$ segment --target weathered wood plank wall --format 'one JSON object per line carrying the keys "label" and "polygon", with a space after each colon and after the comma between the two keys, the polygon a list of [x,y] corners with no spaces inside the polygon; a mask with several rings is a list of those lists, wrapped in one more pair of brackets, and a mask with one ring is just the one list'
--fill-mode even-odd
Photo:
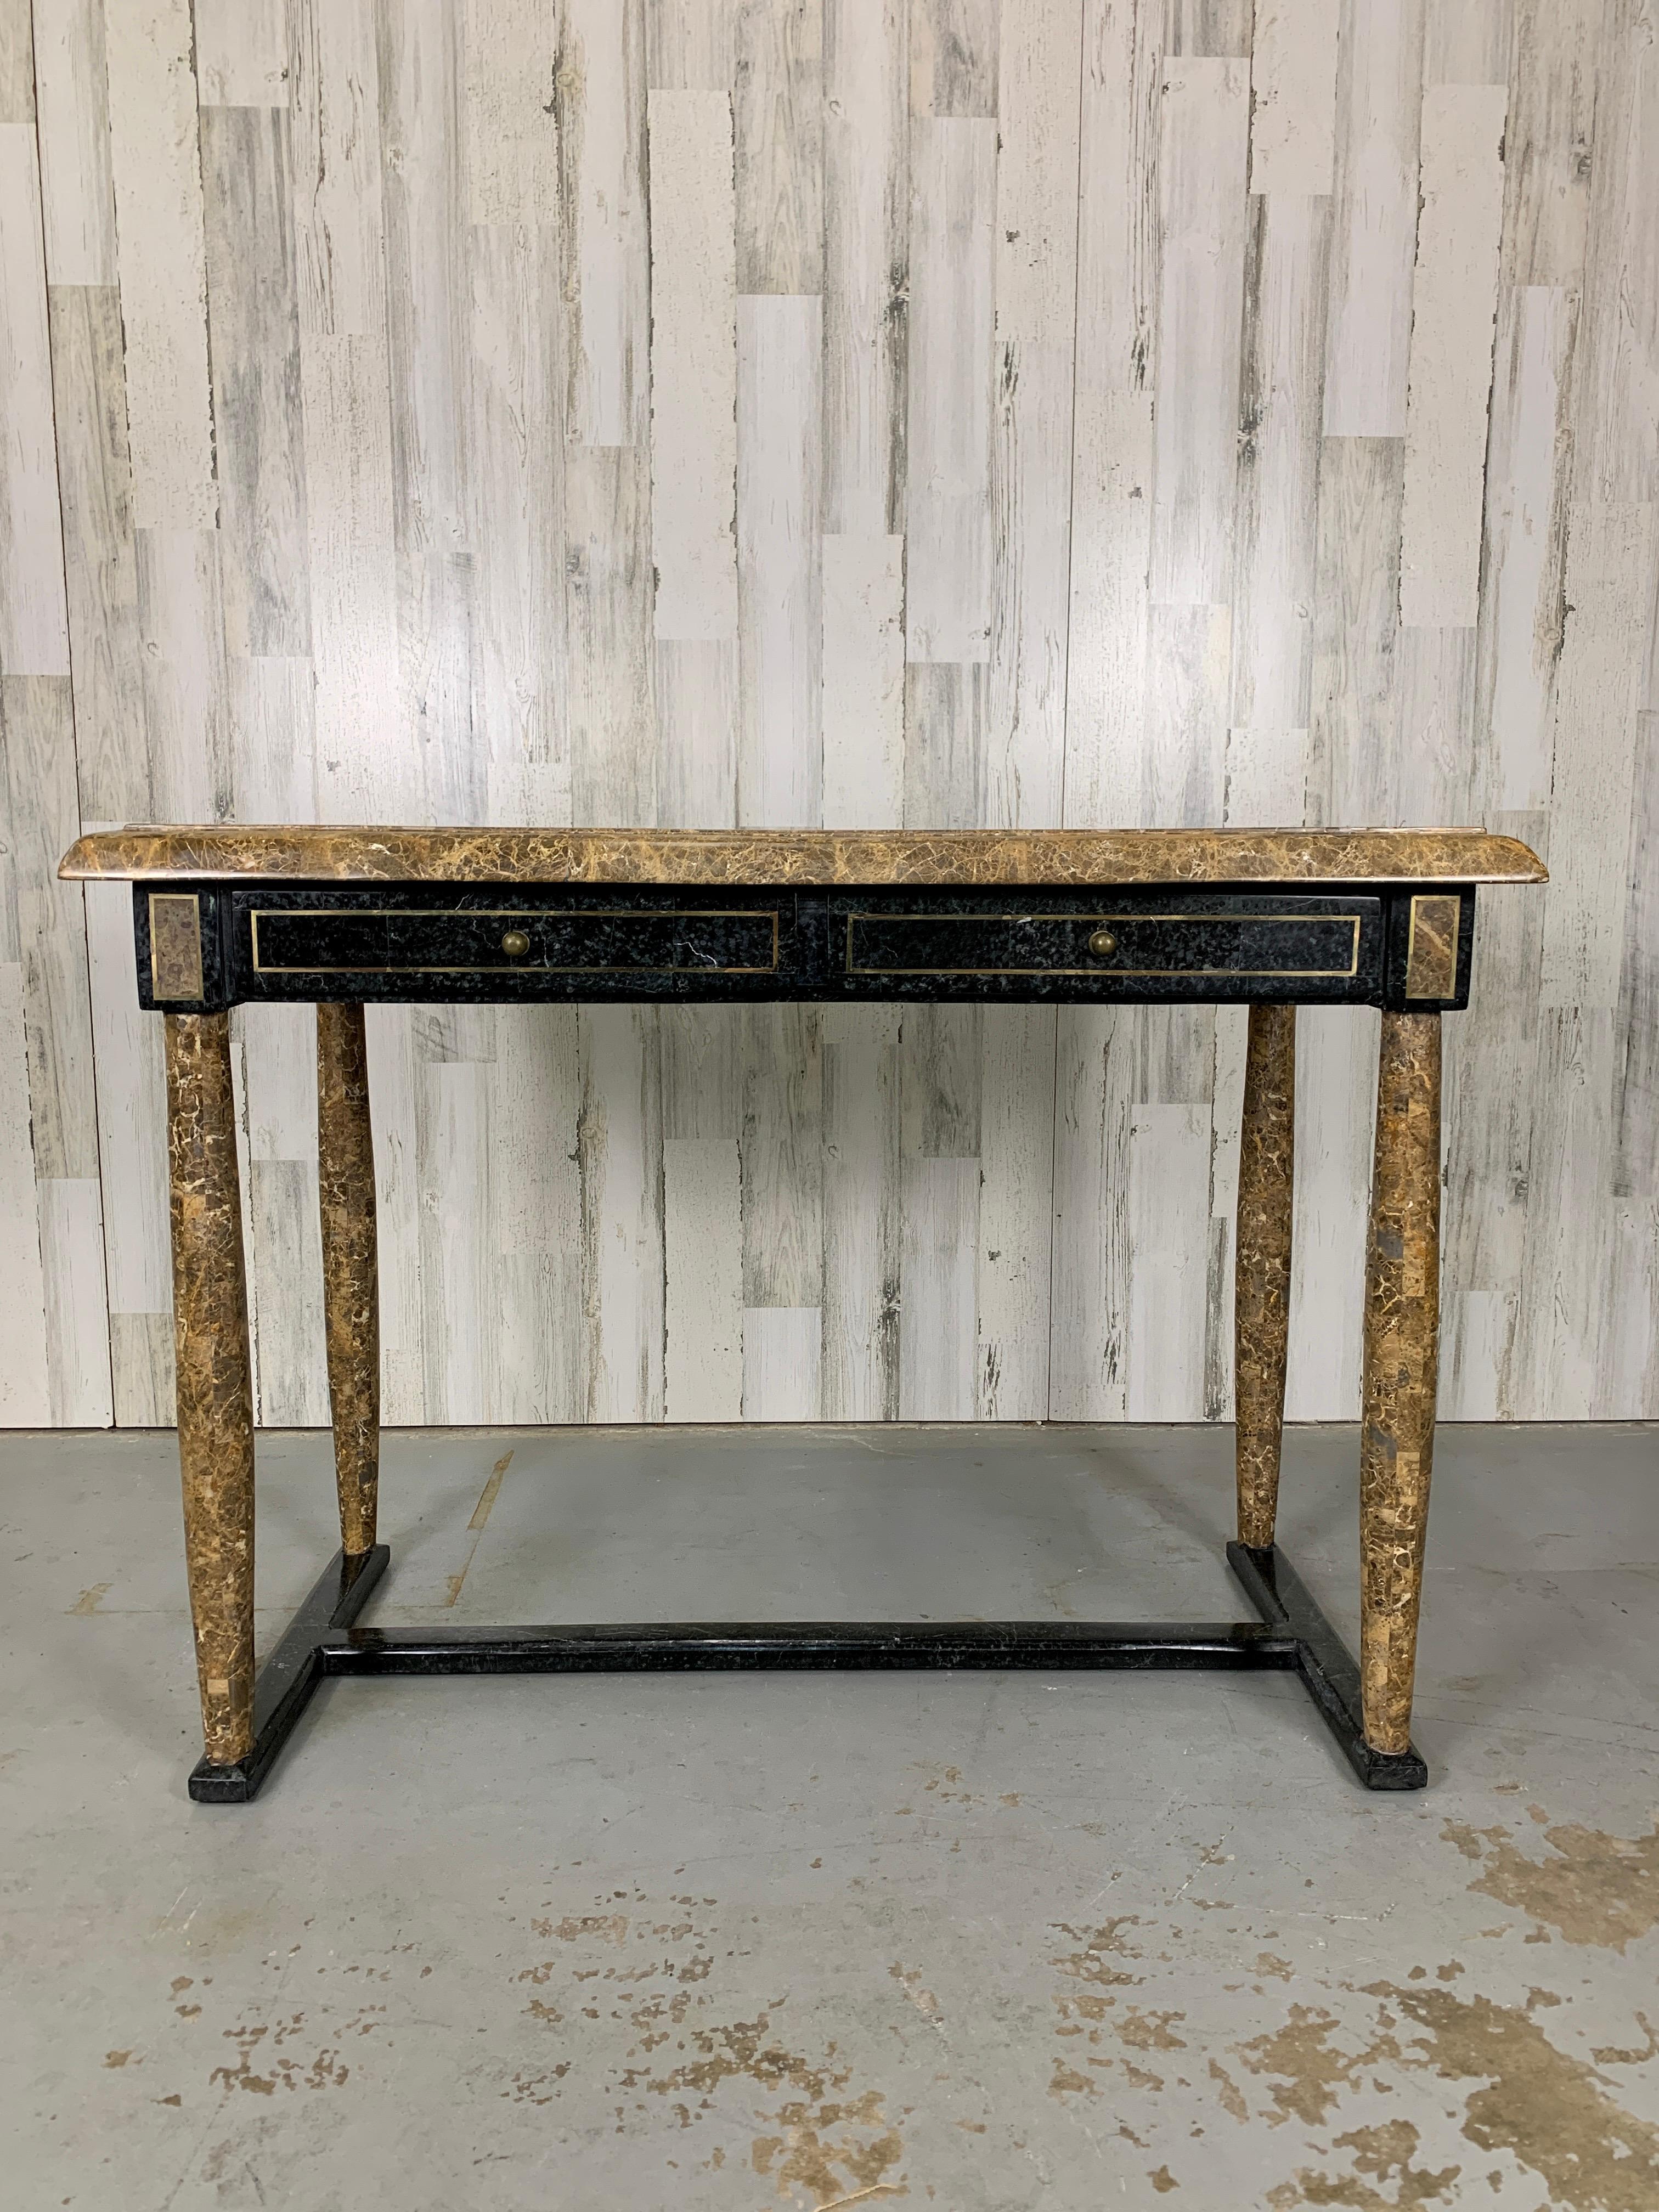
{"label": "weathered wood plank wall", "polygon": [[[1659,21],[1651,0],[0,0],[0,1421],[165,1422],[172,1395],[158,1024],[134,1012],[125,894],[58,886],[52,866],[77,828],[144,817],[884,825],[1481,821],[1535,842],[1553,868],[1548,894],[1488,900],[1472,1014],[1451,1024],[1443,1409],[1520,1419],[1659,1415]],[[1242,1014],[1153,1011],[798,1009],[372,1012],[391,1420],[1226,1417]],[[309,1018],[270,1008],[238,1024],[261,1416],[269,1423],[325,1418]],[[1304,1015],[1292,1414],[1352,1414],[1375,1022]]]}

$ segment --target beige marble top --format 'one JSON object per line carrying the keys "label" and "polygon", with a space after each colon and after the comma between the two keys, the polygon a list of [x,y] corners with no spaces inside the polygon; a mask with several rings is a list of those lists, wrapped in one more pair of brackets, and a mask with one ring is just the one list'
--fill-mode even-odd
{"label": "beige marble top", "polygon": [[81,837],[62,860],[64,878],[169,879],[280,878],[334,882],[572,883],[750,886],[920,884],[1048,886],[1191,883],[1537,883],[1547,880],[1544,864],[1520,842],[1470,829],[857,831],[588,830],[144,824]]}

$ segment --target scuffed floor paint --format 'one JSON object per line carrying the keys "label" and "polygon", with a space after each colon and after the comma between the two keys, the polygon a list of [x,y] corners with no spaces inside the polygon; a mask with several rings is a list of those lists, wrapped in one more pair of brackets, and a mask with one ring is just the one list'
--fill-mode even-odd
{"label": "scuffed floor paint", "polygon": [[[0,1791],[9,1953],[0,1989],[0,2067],[13,2142],[7,2207],[243,2212],[276,2204],[355,2212],[831,2212],[900,2203],[955,2212],[1100,2212],[1169,2203],[1179,2212],[1659,2212],[1659,1923],[1653,1911],[1659,1737],[1632,1727],[1610,1741],[1597,1687],[1612,1663],[1659,1692],[1659,1670],[1621,1595],[1598,1619],[1585,1575],[1559,1650],[1530,1623],[1551,1712],[1437,1721],[1434,1670],[1468,1681],[1486,1662],[1466,1611],[1443,1607],[1424,1702],[1434,1787],[1423,1799],[1368,1798],[1346,1779],[1295,1685],[1091,1678],[653,1680],[355,1686],[319,1698],[288,1770],[249,1813],[190,1808],[179,1789],[194,1723],[173,1560],[175,1469],[122,1454],[75,1510],[108,1540],[64,1546],[64,1446],[39,1483],[0,1492],[18,1574],[3,1622],[15,1690]],[[404,1619],[523,1618],[526,1515],[588,1588],[595,1545],[523,1439],[483,1528],[467,1525],[500,1444],[449,1441],[422,1462],[390,1453]],[[265,1446],[266,1576],[302,1586],[331,1510],[320,1452],[289,1480],[281,1445]],[[623,1472],[604,1493],[605,1513],[639,1530],[612,1602],[667,1613],[672,1595],[649,1588],[648,1528],[662,1492]],[[1006,1474],[1023,1518],[1077,1544],[1070,1504],[1026,1484],[1012,1444]],[[967,1562],[1000,1532],[933,1514],[917,1528]],[[1437,1536],[1455,1572],[1462,1525],[1454,1489]],[[1302,1563],[1340,1589],[1340,1566],[1304,1545]],[[1172,1537],[1158,1572],[1200,1574]],[[562,1583],[546,1592],[544,1618],[574,1610]]]}

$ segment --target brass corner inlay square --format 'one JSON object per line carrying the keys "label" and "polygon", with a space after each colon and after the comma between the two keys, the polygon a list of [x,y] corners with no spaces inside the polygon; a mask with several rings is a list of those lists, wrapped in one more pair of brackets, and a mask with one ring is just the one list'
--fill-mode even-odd
{"label": "brass corner inlay square", "polygon": [[150,894],[149,900],[151,979],[154,997],[158,1000],[180,1002],[201,1000],[204,997],[199,896],[195,894]]}
{"label": "brass corner inlay square", "polygon": [[1455,896],[1438,895],[1412,897],[1407,958],[1406,997],[1409,1000],[1452,999],[1456,995],[1456,975],[1462,900]]}

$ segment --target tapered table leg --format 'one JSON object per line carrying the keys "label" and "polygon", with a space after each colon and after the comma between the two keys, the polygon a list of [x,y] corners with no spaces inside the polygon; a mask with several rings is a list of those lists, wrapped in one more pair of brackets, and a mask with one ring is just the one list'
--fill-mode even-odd
{"label": "tapered table leg", "polygon": [[326,1347],[343,1552],[349,1559],[368,1552],[375,1542],[380,1430],[380,1350],[375,1177],[370,1116],[364,1012],[362,1006],[317,1005],[319,1164]]}
{"label": "tapered table leg", "polygon": [[177,1400],[187,1564],[207,1760],[228,1765],[246,1756],[252,1745],[254,1518],[253,1416],[228,1016],[220,1014],[165,1016]]}
{"label": "tapered table leg", "polygon": [[1362,1691],[1365,1741],[1376,1750],[1396,1754],[1407,1749],[1434,1432],[1437,1372],[1440,1181],[1441,1017],[1437,1013],[1383,1012],[1382,1023],[1374,1171],[1370,1203],[1364,1304],[1360,1486],[1362,1569]]}
{"label": "tapered table leg", "polygon": [[1292,1006],[1256,1005],[1250,1007],[1237,1212],[1235,1300],[1236,1463],[1239,1541],[1259,1549],[1273,1544],[1279,1474],[1288,1336],[1292,1228],[1296,1007]]}

